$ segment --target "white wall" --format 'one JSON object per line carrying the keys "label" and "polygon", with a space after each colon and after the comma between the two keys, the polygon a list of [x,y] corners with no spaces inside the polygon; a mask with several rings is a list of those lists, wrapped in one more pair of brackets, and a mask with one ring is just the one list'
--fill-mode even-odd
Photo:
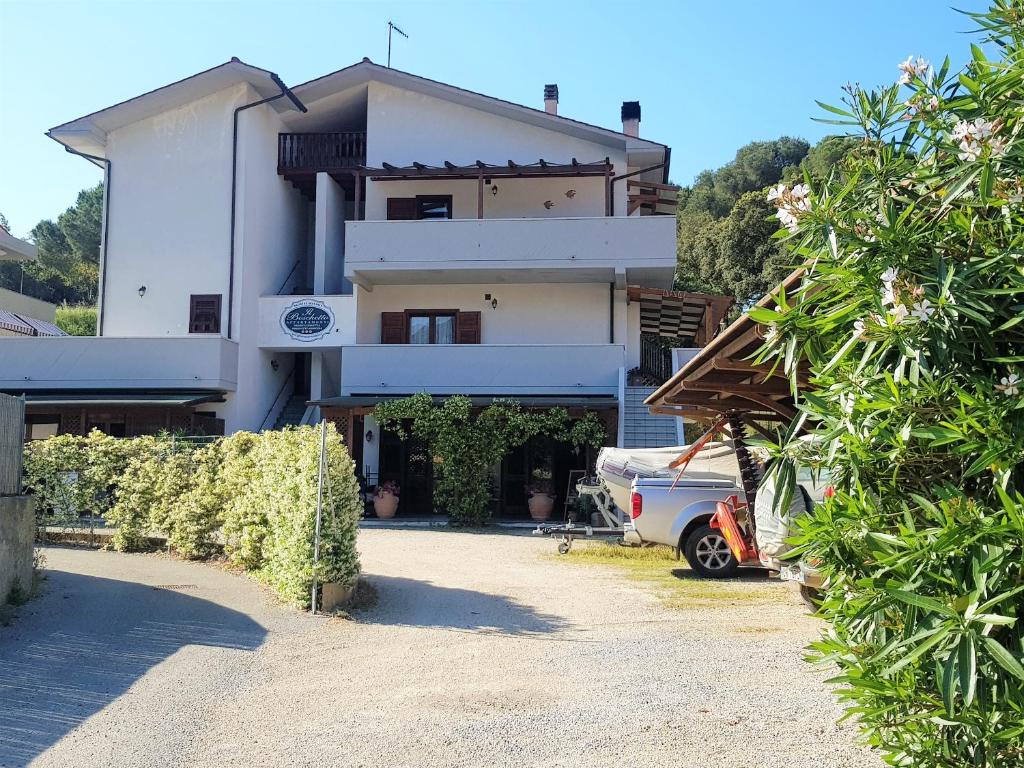
{"label": "white wall", "polygon": [[[367,115],[367,165],[380,168],[384,162],[401,167],[416,162],[439,166],[446,160],[461,166],[478,161],[503,165],[509,160],[522,164],[535,163],[541,158],[554,163],[568,163],[574,156],[580,163],[599,162],[610,157],[616,175],[626,172],[625,152],[610,147],[373,81],[369,85]],[[485,217],[527,217],[593,215],[604,215],[603,179],[564,178],[560,179],[495,179],[500,191],[496,197],[485,191]],[[454,216],[475,218],[478,212],[475,181],[454,182],[416,181],[367,181],[366,219],[386,219],[386,198],[424,194],[454,194]],[[619,194],[616,215],[625,214],[625,195]],[[576,196],[570,200],[564,192],[575,188]],[[545,199],[555,203],[550,210],[543,207]]]}
{"label": "white wall", "polygon": [[[232,112],[247,99],[248,86],[237,85],[184,106],[109,132],[106,152],[112,164],[103,330],[105,336],[156,336],[188,333],[189,294],[222,294],[226,321],[230,213]],[[148,289],[141,299],[138,290],[143,284]]]}
{"label": "white wall", "polygon": [[316,210],[314,260],[314,277],[313,286],[315,294],[341,294],[344,288],[345,213],[346,205],[345,191],[326,173],[318,173],[316,179]]}
{"label": "white wall", "polygon": [[[298,260],[303,259],[307,251],[308,221],[308,204],[291,184],[278,175],[276,167],[277,135],[285,127],[271,106],[261,106],[240,113],[238,156],[235,287],[233,334],[239,342],[239,394],[222,409],[226,432],[259,428],[290,373],[294,356],[262,350],[257,346],[261,296],[276,293]],[[247,86],[246,103],[258,99],[256,92]],[[273,371],[272,360],[278,360],[278,371]],[[222,208],[229,210],[229,201],[221,201]]]}
{"label": "white wall", "polygon": [[[481,312],[481,343],[489,344],[609,344],[609,285],[602,283],[565,284],[421,285],[382,285],[369,292],[357,287],[357,344],[375,344],[380,342],[381,312],[411,309],[452,309]],[[484,296],[487,292],[498,299],[498,307],[494,310]],[[626,343],[616,330],[616,343]]]}

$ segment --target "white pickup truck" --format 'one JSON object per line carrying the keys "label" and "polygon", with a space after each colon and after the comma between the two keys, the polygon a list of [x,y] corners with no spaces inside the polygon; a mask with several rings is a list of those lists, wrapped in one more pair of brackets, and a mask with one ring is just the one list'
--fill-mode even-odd
{"label": "white pickup truck", "polygon": [[741,503],[745,502],[737,459],[732,445],[727,442],[711,442],[704,446],[687,465],[682,475],[669,464],[687,450],[686,446],[655,449],[602,448],[596,463],[598,479],[621,513],[625,543],[634,545],[657,544],[673,547],[678,556],[684,556],[693,570],[705,577],[722,578],[732,575],[739,565],[721,532],[709,525],[717,503],[735,495]]}

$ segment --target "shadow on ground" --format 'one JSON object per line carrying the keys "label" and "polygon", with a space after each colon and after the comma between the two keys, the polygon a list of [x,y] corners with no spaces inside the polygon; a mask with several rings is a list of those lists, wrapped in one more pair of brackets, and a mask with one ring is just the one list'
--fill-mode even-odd
{"label": "shadow on ground", "polygon": [[749,568],[745,567],[738,570],[736,574],[725,579],[705,578],[689,568],[675,568],[671,570],[671,575],[680,580],[710,584],[749,583],[783,583],[770,579],[768,571],[757,568]]}
{"label": "shadow on ground", "polygon": [[358,613],[359,620],[365,623],[384,625],[445,628],[463,630],[483,630],[503,634],[533,634],[557,632],[568,625],[562,617],[541,612],[508,597],[471,590],[438,586],[428,581],[368,574],[363,576],[377,592],[377,600],[373,607]]}
{"label": "shadow on ground", "polygon": [[89,717],[117,699],[148,670],[184,646],[195,644],[250,651],[260,646],[266,633],[264,628],[244,614],[179,591],[61,571],[48,571],[48,587],[44,596],[31,603],[32,615],[18,619],[12,627],[0,631],[0,766],[24,766]]}

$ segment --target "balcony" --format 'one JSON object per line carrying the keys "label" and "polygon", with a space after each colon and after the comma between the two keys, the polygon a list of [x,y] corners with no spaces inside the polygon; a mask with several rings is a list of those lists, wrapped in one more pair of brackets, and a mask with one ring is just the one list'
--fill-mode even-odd
{"label": "balcony", "polygon": [[640,217],[551,218],[533,219],[458,219],[439,221],[355,221],[346,223],[346,278],[368,289],[375,284],[533,282],[615,282],[622,288],[626,283],[670,288],[676,264],[675,217],[646,216]]}
{"label": "balcony", "polygon": [[363,345],[347,346],[342,349],[341,395],[373,394],[402,395],[424,392],[441,395],[449,394],[524,396],[532,395],[617,396],[619,370],[625,365],[625,347],[617,344],[553,345]]}
{"label": "balcony", "polygon": [[283,133],[278,135],[278,173],[282,175],[303,174],[349,170],[365,165],[366,161],[366,131],[349,131],[329,133]]}
{"label": "balcony", "polygon": [[203,389],[233,391],[237,387],[238,347],[236,343],[219,336],[196,335],[185,337],[134,338],[110,337],[33,337],[0,339],[0,389],[15,392],[55,389]]}
{"label": "balcony", "polygon": [[259,298],[258,345],[264,349],[282,351],[303,351],[312,349],[335,348],[356,342],[356,301],[353,295],[272,295]]}

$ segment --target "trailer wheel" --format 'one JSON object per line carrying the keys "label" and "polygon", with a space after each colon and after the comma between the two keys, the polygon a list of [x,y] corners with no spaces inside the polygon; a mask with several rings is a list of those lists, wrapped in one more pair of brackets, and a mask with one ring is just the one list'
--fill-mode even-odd
{"label": "trailer wheel", "polygon": [[559,554],[564,555],[570,551],[571,545],[567,542],[564,541],[558,544],[558,550]]}
{"label": "trailer wheel", "polygon": [[691,568],[700,575],[707,578],[726,578],[734,575],[739,565],[720,531],[708,525],[703,525],[693,531],[686,540],[684,547],[684,554]]}

